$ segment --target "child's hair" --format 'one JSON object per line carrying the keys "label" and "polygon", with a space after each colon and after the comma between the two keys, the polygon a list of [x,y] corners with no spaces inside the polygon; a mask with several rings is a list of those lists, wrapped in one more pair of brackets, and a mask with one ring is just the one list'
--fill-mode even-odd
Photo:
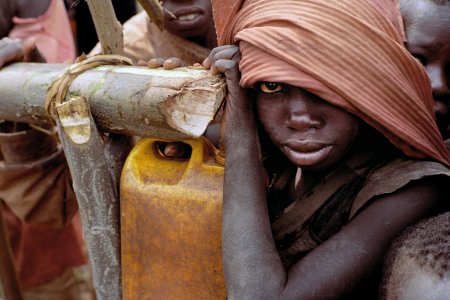
{"label": "child's hair", "polygon": [[390,291],[395,291],[403,282],[402,278],[412,277],[414,274],[410,268],[409,262],[413,262],[413,265],[428,273],[433,277],[441,280],[445,278],[450,279],[450,211],[440,215],[423,221],[409,228],[398,238],[393,243],[385,259],[383,283],[381,292],[385,296]]}

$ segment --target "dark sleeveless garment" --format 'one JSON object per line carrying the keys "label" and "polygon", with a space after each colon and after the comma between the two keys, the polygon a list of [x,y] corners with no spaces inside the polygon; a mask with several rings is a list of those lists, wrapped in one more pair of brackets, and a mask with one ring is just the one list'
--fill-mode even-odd
{"label": "dark sleeveless garment", "polygon": [[351,158],[317,182],[303,194],[301,198],[289,204],[283,204],[283,200],[288,198],[289,183],[295,179],[296,169],[287,169],[273,178],[269,190],[269,210],[272,221],[272,230],[277,248],[285,268],[289,268],[309,252],[338,232],[343,226],[347,224],[377,196],[392,193],[396,191],[412,181],[430,176],[441,175],[450,176],[450,169],[437,162],[412,159],[404,157],[386,157],[386,153],[361,152]]}

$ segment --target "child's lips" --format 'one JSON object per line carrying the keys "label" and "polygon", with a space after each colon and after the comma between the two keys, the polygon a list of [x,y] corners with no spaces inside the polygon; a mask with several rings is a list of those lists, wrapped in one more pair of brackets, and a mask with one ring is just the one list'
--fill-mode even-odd
{"label": "child's lips", "polygon": [[189,29],[194,28],[201,25],[202,24],[204,20],[205,12],[202,10],[198,8],[191,8],[187,9],[181,9],[173,13],[175,14],[173,15],[177,18],[169,20],[181,29]]}
{"label": "child's lips", "polygon": [[285,152],[289,159],[294,163],[299,166],[311,166],[315,165],[319,163],[328,157],[332,149],[332,145],[316,144],[300,145],[284,146]]}
{"label": "child's lips", "polygon": [[288,147],[295,151],[302,152],[313,152],[321,149],[325,147],[329,146],[329,144],[321,142],[309,140],[297,140],[293,141],[289,141],[286,143],[286,147]]}

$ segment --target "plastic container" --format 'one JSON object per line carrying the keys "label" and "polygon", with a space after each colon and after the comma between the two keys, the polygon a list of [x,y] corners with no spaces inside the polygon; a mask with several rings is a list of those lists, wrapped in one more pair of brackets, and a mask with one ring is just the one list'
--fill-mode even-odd
{"label": "plastic container", "polygon": [[221,223],[222,207],[223,167],[215,162],[215,149],[207,140],[203,139],[183,141],[193,149],[189,158],[166,158],[158,148],[164,141],[147,138],[140,141],[131,152],[124,166],[121,179],[121,234],[123,299],[226,299],[223,275],[221,253]]}

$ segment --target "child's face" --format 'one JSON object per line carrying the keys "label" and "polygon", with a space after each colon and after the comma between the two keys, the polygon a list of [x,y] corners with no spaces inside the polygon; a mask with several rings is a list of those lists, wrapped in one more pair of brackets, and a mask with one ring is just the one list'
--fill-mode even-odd
{"label": "child's face", "polygon": [[257,86],[257,100],[256,105],[259,118],[265,130],[275,145],[286,155],[289,160],[298,166],[310,170],[324,170],[339,162],[349,150],[356,138],[358,131],[358,121],[353,115],[324,101],[320,98],[301,89],[293,86],[264,82]]}
{"label": "child's face", "polygon": [[211,0],[163,0],[162,2],[165,9],[174,14],[177,18],[175,19],[171,18],[166,12],[165,17],[165,28],[172,33],[178,36],[185,38],[203,36],[209,32],[213,25],[212,9]]}
{"label": "child's face", "polygon": [[419,59],[424,66],[431,80],[433,92],[433,97],[435,101],[435,110],[438,124],[444,138],[450,138],[450,36],[450,5],[438,5],[429,0],[401,0],[401,9],[405,22],[405,26],[407,37],[407,48],[415,57]]}

